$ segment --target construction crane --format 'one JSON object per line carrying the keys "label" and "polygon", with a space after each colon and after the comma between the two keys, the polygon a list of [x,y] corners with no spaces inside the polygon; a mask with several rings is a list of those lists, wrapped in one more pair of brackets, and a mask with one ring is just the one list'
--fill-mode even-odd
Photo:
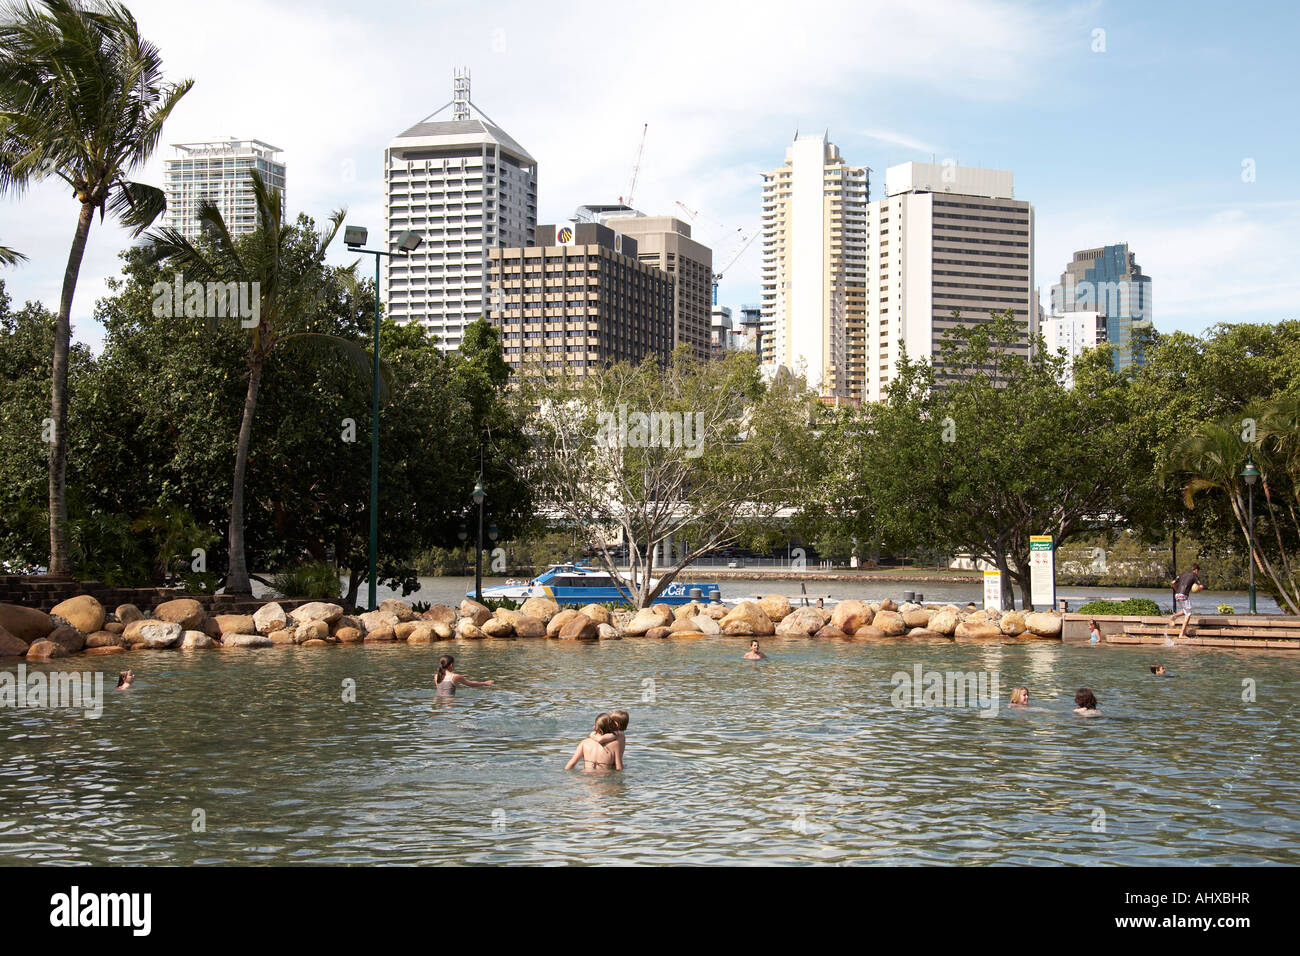
{"label": "construction crane", "polygon": [[726,272],[729,272],[757,237],[760,233],[757,230],[745,240],[739,250],[726,265],[722,270],[714,273],[713,278],[713,306],[718,305],[718,287]]}
{"label": "construction crane", "polygon": [[625,197],[621,196],[619,198],[620,203],[630,207],[632,204],[645,144],[646,136],[648,132],[648,122],[643,127],[643,131],[635,163],[632,171],[630,183]]}

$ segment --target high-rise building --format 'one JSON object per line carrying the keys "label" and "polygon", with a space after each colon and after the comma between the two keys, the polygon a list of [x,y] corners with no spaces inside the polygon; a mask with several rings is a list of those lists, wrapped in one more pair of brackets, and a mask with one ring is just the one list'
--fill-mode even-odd
{"label": "high-rise building", "polygon": [[655,266],[639,261],[637,241],[598,223],[536,226],[536,244],[528,247],[496,248],[488,250],[488,277],[494,305],[491,321],[501,329],[505,360],[516,370],[527,370],[530,364],[542,363],[548,371],[566,370],[581,376],[602,365],[619,361],[638,363],[650,355],[666,359],[673,345],[673,279]]}
{"label": "high-rise building", "polygon": [[691,226],[677,218],[666,216],[646,216],[637,214],[630,216],[602,216],[601,221],[610,228],[636,240],[640,261],[657,267],[674,278],[674,323],[673,346],[687,345],[697,360],[707,360],[711,350],[712,272],[712,250],[691,237]]}
{"label": "high-rise building", "polygon": [[[910,359],[937,358],[944,333],[958,323],[966,325],[991,321],[990,314],[1010,311],[1023,326],[1023,339],[1008,346],[1028,355],[1030,334],[1038,325],[1038,297],[1034,287],[1034,214],[1032,204],[1014,198],[1013,175],[1008,171],[914,162],[888,168],[886,175],[886,198],[870,204],[868,211],[867,324],[867,400],[882,401],[904,348]],[[941,383],[956,373],[936,361],[936,380]]]}
{"label": "high-rise building", "polygon": [[[390,247],[402,231],[411,230],[423,237],[423,244],[411,255],[387,258],[386,295],[390,316],[399,321],[420,323],[439,336],[442,348],[458,349],[466,325],[488,314],[492,307],[487,292],[487,251],[496,248],[520,248],[533,244],[537,204],[537,164],[531,155],[470,102],[468,70],[456,73],[453,101],[397,136],[385,150],[386,234]],[[447,107],[454,109],[450,119],[434,120]]]}
{"label": "high-rise building", "polygon": [[1149,327],[1151,320],[1151,279],[1143,273],[1127,243],[1116,244],[1076,252],[1061,277],[1061,282],[1052,287],[1050,307],[1052,315],[1062,315],[1074,312],[1098,312],[1105,317],[1106,342],[1113,346],[1113,365],[1118,371],[1142,360],[1141,353],[1136,354],[1132,346],[1133,330]]}
{"label": "high-rise building", "polygon": [[782,166],[763,175],[762,346],[765,363],[803,371],[809,386],[827,396],[857,399],[862,398],[867,350],[865,327],[866,208],[869,198],[869,168],[849,165],[825,134],[797,134]]}
{"label": "high-rise building", "polygon": [[1074,311],[1055,316],[1048,315],[1043,321],[1042,334],[1046,348],[1052,355],[1062,350],[1070,365],[1065,372],[1065,383],[1072,386],[1074,381],[1072,364],[1085,351],[1107,341],[1107,317],[1098,311]]}
{"label": "high-rise building", "polygon": [[733,312],[731,308],[726,306],[714,306],[712,310],[711,323],[711,344],[713,356],[719,356],[728,351],[735,349],[738,337],[737,332],[733,319]]}
{"label": "high-rise building", "polygon": [[259,140],[239,140],[231,138],[217,141],[174,144],[175,156],[165,161],[164,190],[167,206],[164,218],[165,227],[174,229],[192,241],[201,234],[198,212],[201,201],[208,200],[219,209],[229,232],[236,237],[256,231],[258,223],[256,202],[250,172],[256,170],[267,185],[285,195],[286,165],[278,159],[281,149]]}

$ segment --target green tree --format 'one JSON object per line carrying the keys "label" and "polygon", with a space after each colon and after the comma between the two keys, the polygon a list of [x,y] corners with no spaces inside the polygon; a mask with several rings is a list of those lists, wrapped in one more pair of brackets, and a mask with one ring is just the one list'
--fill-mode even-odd
{"label": "green tree", "polygon": [[81,208],[63,280],[54,341],[50,408],[52,428],[48,465],[50,573],[69,573],[66,486],[70,314],[80,268],[94,213],[112,212],[137,234],[150,225],[166,205],[161,189],[125,178],[148,159],[159,141],[164,122],[193,82],[164,83],[159,51],[140,36],[135,18],[119,3],[88,4],[75,0],[45,0],[40,4],[10,5],[0,16],[0,193],[24,191],[32,182],[54,174],[72,189]]}

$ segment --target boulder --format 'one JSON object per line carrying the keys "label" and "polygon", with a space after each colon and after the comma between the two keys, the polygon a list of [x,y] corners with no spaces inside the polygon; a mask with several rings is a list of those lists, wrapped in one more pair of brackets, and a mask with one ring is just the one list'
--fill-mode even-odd
{"label": "boulder", "polygon": [[407,642],[411,644],[425,644],[432,643],[438,639],[433,628],[433,622],[425,622],[421,621],[417,625],[408,635]]}
{"label": "boulder", "polygon": [[68,652],[60,643],[42,639],[32,643],[25,654],[28,659],[48,659],[65,657],[69,656]]}
{"label": "boulder", "polygon": [[515,635],[520,638],[540,638],[546,636],[546,624],[537,618],[521,614],[514,622],[513,626]]}
{"label": "boulder", "polygon": [[774,624],[789,616],[793,609],[788,599],[782,595],[768,595],[761,598],[757,603],[767,616]]}
{"label": "boulder", "polygon": [[548,624],[553,616],[559,612],[559,606],[553,599],[541,597],[531,597],[524,602],[520,609],[522,614],[539,620],[544,624]]}
{"label": "boulder", "polygon": [[720,603],[710,603],[703,608],[702,613],[719,622],[728,612],[728,608],[724,605]]}
{"label": "boulder", "polygon": [[345,626],[339,628],[334,632],[334,636],[338,642],[348,644],[361,642],[364,636],[362,632],[359,628]]}
{"label": "boulder", "polygon": [[92,596],[83,594],[61,602],[52,609],[51,614],[62,617],[73,627],[85,634],[93,633],[101,629],[106,620],[106,610],[100,602]]}
{"label": "boulder", "polygon": [[376,610],[362,613],[359,618],[367,637],[372,630],[383,628],[391,630],[401,623],[393,613],[389,611]]}
{"label": "boulder", "polygon": [[689,633],[698,634],[702,633],[695,618],[691,616],[678,618],[668,627],[671,631],[677,634],[684,633]]}
{"label": "boulder", "polygon": [[956,610],[951,608],[943,608],[932,614],[926,626],[928,629],[944,636],[952,636],[959,622]]}
{"label": "boulder", "polygon": [[887,637],[884,631],[872,625],[869,625],[856,630],[853,635],[855,639],[879,639]]}
{"label": "boulder", "polygon": [[9,604],[0,604],[0,627],[8,631],[12,636],[29,644],[43,639],[56,628],[56,624],[49,614],[34,608]]}
{"label": "boulder", "polygon": [[880,604],[879,610],[888,611],[898,611],[898,605],[890,599],[884,599]]}
{"label": "boulder", "polygon": [[353,615],[345,615],[331,625],[331,633],[336,634],[339,628],[349,627],[364,632],[364,625],[359,616]]}
{"label": "boulder", "polygon": [[942,638],[945,636],[923,627],[917,627],[910,630],[907,636],[910,638]]}
{"label": "boulder", "polygon": [[457,636],[466,639],[482,639],[486,636],[484,633],[471,617],[466,617],[459,620],[456,631]]}
{"label": "boulder", "polygon": [[571,608],[566,608],[553,615],[547,625],[546,632],[548,638],[557,638],[561,629],[570,620],[577,616],[579,612],[575,609]]}
{"label": "boulder", "polygon": [[1062,618],[1053,612],[1035,612],[1025,616],[1025,629],[1037,637],[1046,638],[1060,638],[1062,629]]}
{"label": "boulder", "polygon": [[674,620],[680,619],[684,617],[691,617],[699,615],[703,609],[703,605],[696,601],[693,601],[676,607],[673,611]]}
{"label": "boulder", "polygon": [[660,627],[666,627],[671,619],[670,615],[664,615],[653,607],[638,610],[624,627],[624,634],[628,636],[645,636],[650,629]]}
{"label": "boulder", "polygon": [[408,620],[406,621],[400,621],[393,628],[396,641],[403,641],[409,640],[410,634],[418,627],[426,623],[422,621],[418,622]]}
{"label": "boulder", "polygon": [[829,624],[846,633],[855,633],[858,629],[872,624],[874,616],[872,609],[862,601],[849,599],[841,601],[833,608]]}
{"label": "boulder", "polygon": [[1025,620],[1025,616],[1022,612],[1013,610],[1007,612],[1001,616],[998,623],[1001,633],[1006,636],[1014,636],[1026,631]]}
{"label": "boulder", "polygon": [[127,653],[126,648],[119,646],[107,645],[96,647],[88,647],[82,653],[87,656],[102,656],[112,654]]}
{"label": "boulder", "polygon": [[654,639],[664,639],[672,636],[672,632],[668,626],[657,626],[649,629],[644,635],[644,637]]}
{"label": "boulder", "polygon": [[439,640],[444,640],[451,639],[454,635],[454,631],[452,625],[442,620],[428,621],[433,632]]}
{"label": "boulder", "polygon": [[481,629],[486,637],[491,638],[508,638],[514,636],[514,627],[510,622],[493,617],[486,621],[481,625]]}
{"label": "boulder", "polygon": [[277,603],[272,603],[261,606],[252,616],[256,627],[244,633],[256,633],[265,635],[273,631],[283,629],[287,623],[287,617],[281,606]]}
{"label": "boulder", "polygon": [[103,630],[119,635],[123,633],[126,625],[120,622],[109,621],[105,623]]}
{"label": "boulder", "polygon": [[775,630],[776,634],[788,636],[812,636],[825,625],[820,611],[813,607],[802,607],[792,611],[792,613],[782,620]]}
{"label": "boulder", "polygon": [[294,643],[302,644],[309,640],[322,640],[329,636],[329,623],[323,619],[312,619],[299,624],[294,630]]}
{"label": "boulder", "polygon": [[186,598],[180,598],[158,604],[154,610],[154,618],[161,622],[174,623],[179,625],[182,630],[191,629],[201,629],[206,612],[203,607],[197,600]]}
{"label": "boulder", "polygon": [[558,639],[563,640],[597,640],[599,636],[598,623],[594,621],[585,614],[577,613],[568,620],[558,632]]}
{"label": "boulder", "polygon": [[330,646],[330,642],[325,640],[317,639],[314,639],[304,642],[303,646],[320,647]]}
{"label": "boulder", "polygon": [[132,623],[123,635],[124,643],[128,643],[135,649],[161,649],[173,647],[179,642],[184,631],[195,628],[183,628],[179,622],[146,619]]}
{"label": "boulder", "polygon": [[934,612],[928,609],[920,608],[913,609],[901,612],[904,623],[910,628],[926,628]]}
{"label": "boulder", "polygon": [[441,604],[435,604],[421,615],[424,620],[436,622],[440,621],[446,624],[449,628],[454,626],[457,617],[455,609],[447,605]]}
{"label": "boulder", "polygon": [[326,623],[327,627],[340,619],[345,612],[341,605],[331,603],[315,601],[305,604],[291,611],[288,616],[290,622],[299,625],[320,621]]}
{"label": "boulder", "polygon": [[610,610],[602,605],[593,603],[585,606],[580,609],[580,613],[587,617],[596,624],[609,624],[611,620]]}
{"label": "boulder", "polygon": [[870,625],[880,631],[886,636],[901,636],[906,632],[907,628],[902,616],[896,611],[885,608],[882,602],[882,609],[874,615]]}
{"label": "boulder", "polygon": [[363,642],[369,643],[378,642],[391,642],[396,639],[393,625],[384,623],[367,629],[364,635]]}
{"label": "boulder", "polygon": [[215,620],[210,616],[205,616],[202,625],[202,631],[208,636],[214,639],[214,641],[219,640],[221,635],[220,629]]}
{"label": "boulder", "polygon": [[29,645],[11,633],[4,627],[0,625],[0,657],[18,657],[25,656],[29,649]]}
{"label": "boulder", "polygon": [[703,635],[710,636],[717,636],[721,634],[721,627],[719,623],[711,617],[703,613],[691,618],[695,626]]}
{"label": "boulder", "polygon": [[295,635],[296,627],[292,625],[271,632],[265,636],[269,639],[271,643],[277,646],[291,646],[296,644]]}
{"label": "boulder", "polygon": [[849,635],[840,629],[832,625],[825,625],[816,632],[812,637],[825,639],[836,638],[843,639],[848,637]]}
{"label": "boulder", "polygon": [[386,599],[380,603],[379,610],[389,611],[397,616],[399,622],[408,622],[412,620],[416,617],[416,613],[410,604],[397,599]]}
{"label": "boulder", "polygon": [[230,633],[256,633],[258,629],[257,624],[253,615],[237,614],[219,614],[212,618],[221,634]]}
{"label": "boulder", "polygon": [[981,609],[967,614],[964,620],[966,623],[973,624],[987,623],[989,620],[989,612],[983,609]]}
{"label": "boulder", "polygon": [[256,648],[272,646],[273,642],[270,637],[262,634],[233,634],[222,636],[222,647],[235,647]]}
{"label": "boulder", "polygon": [[460,615],[464,618],[470,619],[474,625],[480,626],[487,620],[492,617],[492,612],[484,605],[466,597],[459,606]]}
{"label": "boulder", "polygon": [[183,632],[179,646],[182,649],[204,649],[216,646],[216,641],[204,631],[188,630]]}
{"label": "boulder", "polygon": [[775,633],[775,629],[771,621],[763,610],[757,603],[750,601],[741,601],[719,621],[723,634],[738,636],[769,636]]}
{"label": "boulder", "polygon": [[618,632],[611,624],[597,624],[598,636],[600,640],[612,640],[620,638]]}
{"label": "boulder", "polygon": [[976,640],[1002,638],[1002,633],[998,626],[985,621],[973,622],[968,621],[957,624],[954,635],[958,639]]}
{"label": "boulder", "polygon": [[60,644],[70,654],[79,652],[85,647],[86,635],[77,628],[66,625],[59,625],[45,639]]}
{"label": "boulder", "polygon": [[512,626],[518,618],[524,616],[518,611],[502,607],[495,610],[493,616],[496,620],[504,622]]}
{"label": "boulder", "polygon": [[115,610],[114,615],[118,621],[124,625],[129,624],[137,620],[143,619],[144,615],[136,605],[130,603],[126,603],[118,606]]}
{"label": "boulder", "polygon": [[665,627],[674,619],[674,608],[670,605],[662,603],[656,603],[650,606],[654,610],[660,613],[665,619]]}
{"label": "boulder", "polygon": [[120,634],[105,630],[99,630],[87,636],[85,644],[85,649],[92,649],[107,646],[122,646],[124,642]]}

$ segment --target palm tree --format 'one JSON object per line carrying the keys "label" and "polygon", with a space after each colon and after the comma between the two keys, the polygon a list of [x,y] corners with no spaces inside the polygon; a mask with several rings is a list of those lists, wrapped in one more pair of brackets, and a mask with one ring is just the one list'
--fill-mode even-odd
{"label": "palm tree", "polygon": [[7,247],[0,246],[0,265],[12,265],[22,261],[26,260],[26,256],[18,252]]}
{"label": "palm tree", "polygon": [[66,526],[67,386],[71,308],[93,214],[111,212],[136,234],[148,227],[166,206],[162,191],[126,178],[127,173],[145,163],[158,144],[164,122],[193,82],[163,83],[159,50],[140,37],[136,20],[120,2],[89,3],[82,0],[41,0],[40,5],[31,3],[10,5],[0,16],[0,194],[21,193],[32,183],[53,174],[68,184],[81,207],[64,277],[56,325],[51,396],[52,436],[49,459],[50,574],[70,572]]}
{"label": "palm tree", "polygon": [[248,385],[237,442],[228,532],[229,560],[225,593],[251,594],[251,584],[245,556],[244,515],[245,481],[260,382],[269,355],[278,346],[324,350],[341,357],[363,374],[369,374],[369,353],[353,342],[337,336],[294,330],[305,317],[312,316],[323,300],[322,268],[326,252],[342,224],[346,211],[334,211],[324,232],[311,234],[311,249],[305,261],[294,255],[290,244],[298,235],[298,227],[284,224],[281,192],[268,186],[255,170],[250,172],[257,211],[257,231],[235,243],[217,206],[205,201],[199,205],[198,218],[210,241],[196,245],[174,229],[162,229],[148,234],[153,261],[169,260],[188,281],[246,284],[250,303],[255,295],[259,304],[258,323],[251,328],[247,353]]}

